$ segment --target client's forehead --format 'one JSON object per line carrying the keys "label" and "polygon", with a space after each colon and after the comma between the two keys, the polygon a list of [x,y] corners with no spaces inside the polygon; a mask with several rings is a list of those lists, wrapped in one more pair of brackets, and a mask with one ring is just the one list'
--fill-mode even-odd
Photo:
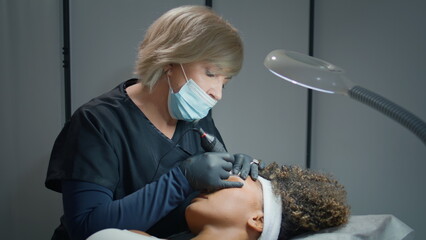
{"label": "client's forehead", "polygon": [[252,193],[253,194],[252,197],[256,197],[262,207],[263,205],[263,194],[262,185],[259,180],[254,181],[251,177],[248,177],[244,180],[240,178],[241,177],[235,175],[231,175],[228,180],[232,181],[236,181],[243,182],[244,184],[243,189]]}
{"label": "client's forehead", "polygon": [[262,186],[260,182],[261,181],[255,180],[254,181],[251,177],[247,177],[245,180],[240,177],[236,175],[232,175],[227,179],[230,181],[236,181],[243,182],[246,186],[246,184],[256,186],[262,190]]}
{"label": "client's forehead", "polygon": [[260,196],[260,202],[262,207],[262,209],[264,204],[263,199],[263,190],[261,182],[258,180],[257,180],[253,183],[255,183],[257,188],[258,188],[260,193],[261,193]]}

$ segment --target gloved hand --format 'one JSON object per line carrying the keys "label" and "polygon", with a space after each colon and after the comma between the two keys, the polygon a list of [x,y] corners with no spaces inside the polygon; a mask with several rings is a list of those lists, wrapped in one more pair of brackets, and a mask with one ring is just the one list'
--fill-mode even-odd
{"label": "gloved hand", "polygon": [[243,183],[239,182],[235,182],[227,181],[225,180],[231,175],[230,173],[234,159],[234,155],[227,153],[207,152],[202,154],[191,157],[187,159],[180,163],[179,167],[194,190],[210,192],[225,188],[242,187]]}
{"label": "gloved hand", "polygon": [[250,156],[245,154],[239,153],[238,154],[234,154],[235,161],[233,165],[232,173],[240,176],[241,178],[245,180],[249,174],[254,181],[258,178],[258,171],[264,169],[266,164],[263,161],[257,160]]}

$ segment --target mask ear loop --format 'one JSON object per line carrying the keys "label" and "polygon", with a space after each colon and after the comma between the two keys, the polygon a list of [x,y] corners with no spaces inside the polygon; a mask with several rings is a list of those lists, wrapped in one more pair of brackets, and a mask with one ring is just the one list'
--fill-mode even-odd
{"label": "mask ear loop", "polygon": [[169,87],[169,91],[173,93],[174,93],[174,92],[171,86],[170,79],[167,72],[165,72],[168,82]]}
{"label": "mask ear loop", "polygon": [[188,83],[188,78],[187,77],[184,69],[182,64],[180,64],[182,70],[186,80]]}

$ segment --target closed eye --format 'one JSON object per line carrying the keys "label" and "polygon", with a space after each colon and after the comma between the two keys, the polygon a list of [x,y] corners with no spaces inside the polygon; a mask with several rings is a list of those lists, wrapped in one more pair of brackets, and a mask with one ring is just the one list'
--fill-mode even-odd
{"label": "closed eye", "polygon": [[215,77],[216,75],[208,70],[206,70],[206,76],[211,77]]}

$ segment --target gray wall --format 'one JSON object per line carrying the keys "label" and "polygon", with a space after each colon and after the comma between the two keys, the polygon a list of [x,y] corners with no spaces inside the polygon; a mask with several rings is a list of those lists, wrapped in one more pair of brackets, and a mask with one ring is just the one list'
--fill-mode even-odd
{"label": "gray wall", "polygon": [[284,164],[292,164],[305,166],[307,95],[307,90],[295,87],[275,77],[264,67],[263,62],[267,54],[274,49],[283,47],[306,53],[308,52],[308,39],[309,1],[305,0],[269,0],[267,5],[264,1],[252,0],[215,0],[212,8],[221,14],[239,29],[245,46],[245,54],[243,70],[225,87],[223,99],[214,110],[215,120],[230,151],[246,153],[269,162],[275,161]]}
{"label": "gray wall", "polygon": [[10,1],[0,0],[0,90],[0,193],[0,231],[3,239],[49,239],[54,228],[58,225],[58,217],[61,210],[61,204],[60,195],[48,190],[43,185],[52,144],[64,121],[62,88],[61,49],[61,8],[57,0],[46,0],[38,1],[28,0]]}
{"label": "gray wall", "polygon": [[[425,218],[426,212],[425,200],[426,196],[426,173],[426,147],[418,138],[402,126],[378,112],[360,103],[346,97],[317,93],[314,97],[314,114],[313,167],[333,172],[347,186],[353,214],[371,214],[388,213],[393,214],[417,231],[417,239],[426,239]],[[426,120],[426,67],[426,33],[425,29],[426,17],[426,2],[421,0],[402,1],[398,0],[360,1],[350,1],[325,0],[317,1],[316,14],[315,50],[314,55],[344,68],[352,81],[391,100],[416,114],[421,119]]]}
{"label": "gray wall", "polygon": [[[64,122],[61,52],[61,7],[57,0],[0,0],[0,77],[1,135],[0,152],[2,157],[0,177],[2,197],[0,201],[0,229],[4,239],[49,239],[61,213],[60,195],[44,188],[44,179],[51,147]],[[263,59],[270,50],[282,48],[308,53],[308,0],[264,1],[213,0],[214,8],[240,30],[246,49],[245,63],[241,72],[225,89],[224,98],[214,110],[215,119],[230,151],[248,153],[268,161],[303,165],[305,156],[306,90],[282,81],[267,72],[263,66]],[[314,93],[313,167],[333,173],[346,185],[354,214],[368,214],[389,213],[395,215],[415,229],[419,240],[426,235],[422,218],[426,213],[426,207],[422,206],[425,196],[424,175],[426,148],[416,137],[398,124],[367,107],[343,96],[319,94]],[[353,81],[402,105],[426,120],[424,68],[426,34],[423,28],[425,3],[419,0],[403,1],[392,0],[372,1],[316,0],[315,55],[344,68]],[[193,3],[204,4],[202,0],[172,1],[99,1],[71,0],[73,110],[91,98],[110,89],[123,80],[131,77],[137,46],[147,26],[164,11],[176,5]]]}

